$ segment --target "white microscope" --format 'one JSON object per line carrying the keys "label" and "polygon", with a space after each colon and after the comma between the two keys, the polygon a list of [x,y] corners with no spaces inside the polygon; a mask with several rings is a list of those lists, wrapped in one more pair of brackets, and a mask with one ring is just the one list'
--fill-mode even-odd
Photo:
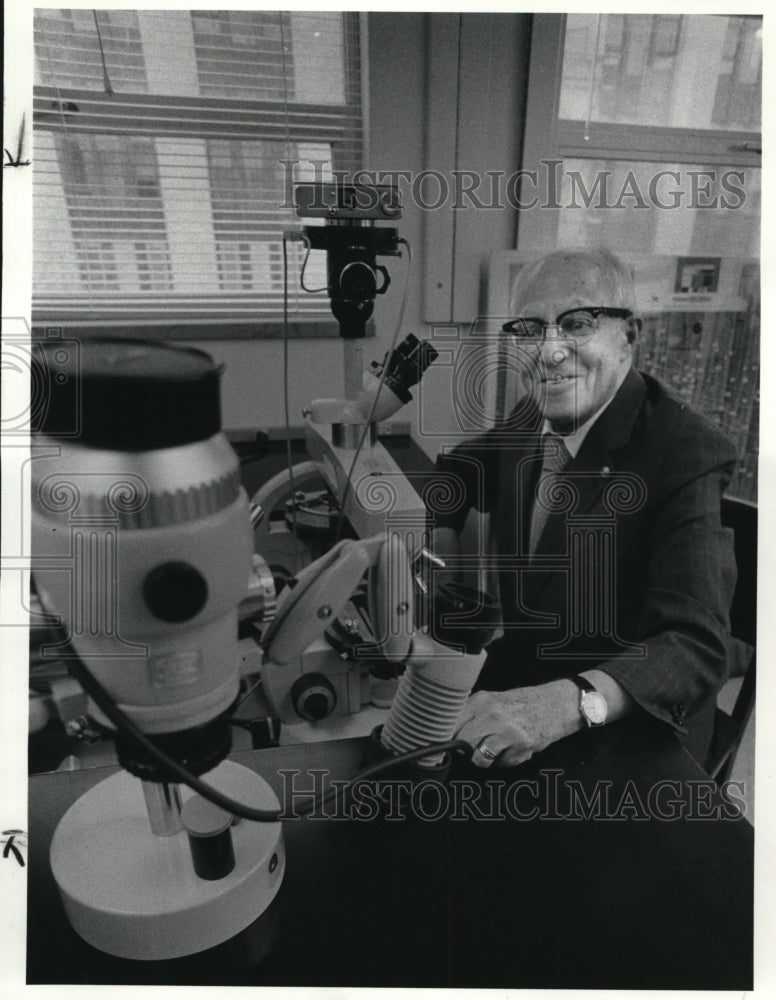
{"label": "white microscope", "polygon": [[[70,639],[46,652],[67,660],[73,675],[84,666],[129,720],[172,760],[196,776],[208,771],[210,781],[225,794],[277,811],[278,801],[265,781],[250,770],[225,759],[231,746],[229,716],[239,692],[238,606],[248,587],[252,542],[247,502],[235,453],[221,432],[219,368],[202,352],[126,340],[89,341],[69,352],[54,338],[35,346],[40,374],[51,381],[46,403],[33,417],[32,544],[34,578],[44,609],[61,617]],[[51,843],[51,864],[67,914],[76,932],[100,950],[126,958],[168,959],[208,949],[242,931],[269,905],[283,880],[284,858],[280,823],[232,825],[232,816],[179,785],[177,777],[106,715],[90,694],[89,713],[99,726],[114,731],[121,772],[92,787],[64,816]]]}
{"label": "white microscope", "polygon": [[[288,533],[303,534],[309,525],[329,530],[329,538],[338,538],[342,525],[358,539],[391,535],[401,540],[410,560],[416,596],[424,600],[433,568],[444,566],[427,547],[427,507],[408,477],[376,436],[377,423],[390,419],[412,399],[411,391],[437,356],[433,346],[411,334],[366,369],[361,350],[376,296],[385,293],[390,284],[389,272],[376,261],[379,256],[400,256],[403,243],[394,227],[377,224],[396,221],[403,213],[398,189],[388,185],[344,184],[300,184],[294,188],[298,216],[319,222],[305,226],[300,234],[309,249],[326,251],[328,297],[343,340],[344,398],[315,399],[305,411],[306,444],[310,459],[274,477],[252,497],[253,510],[259,512],[254,535],[255,549],[271,566],[283,561],[282,553],[294,547],[279,536],[270,513],[282,507]],[[360,734],[381,720],[396,690],[395,675],[382,656],[370,656],[376,639],[371,630],[374,616],[357,593],[322,635],[281,667],[265,660],[261,667],[262,691],[283,727],[281,738],[295,741]],[[297,545],[292,551],[302,564],[310,555]],[[325,489],[304,492],[322,479]]]}

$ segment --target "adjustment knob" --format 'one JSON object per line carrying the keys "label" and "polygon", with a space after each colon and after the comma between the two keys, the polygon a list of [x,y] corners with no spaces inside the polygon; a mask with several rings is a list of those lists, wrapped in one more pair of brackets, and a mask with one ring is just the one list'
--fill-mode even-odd
{"label": "adjustment knob", "polygon": [[336,692],[332,684],[322,673],[311,673],[304,675],[296,680],[292,686],[290,693],[292,704],[296,712],[300,717],[309,721],[315,721],[325,718],[331,714],[337,702]]}
{"label": "adjustment knob", "polygon": [[188,621],[200,612],[205,605],[208,595],[207,582],[199,571],[190,564],[182,562],[169,562],[157,566],[147,574],[143,584],[143,595],[147,606],[155,617],[165,622],[176,623]]}

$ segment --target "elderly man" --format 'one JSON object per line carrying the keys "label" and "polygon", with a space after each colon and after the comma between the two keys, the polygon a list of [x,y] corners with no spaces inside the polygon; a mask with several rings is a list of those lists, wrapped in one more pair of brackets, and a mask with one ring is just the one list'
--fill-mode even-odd
{"label": "elderly man", "polygon": [[515,765],[575,731],[641,715],[673,728],[700,762],[704,761],[711,737],[716,694],[726,675],[728,612],[735,580],[732,540],[720,523],[720,500],[736,463],[733,446],[715,427],[670,394],[659,382],[632,367],[632,344],[640,328],[631,276],[613,253],[556,251],[520,269],[512,296],[513,317],[503,328],[523,374],[523,395],[505,424],[439,458],[440,474],[455,477],[467,500],[453,514],[435,516],[435,551],[452,558],[460,551],[460,533],[471,509],[491,514],[504,623],[503,636],[491,646],[481,678],[462,715],[457,736],[472,744],[476,765]]}

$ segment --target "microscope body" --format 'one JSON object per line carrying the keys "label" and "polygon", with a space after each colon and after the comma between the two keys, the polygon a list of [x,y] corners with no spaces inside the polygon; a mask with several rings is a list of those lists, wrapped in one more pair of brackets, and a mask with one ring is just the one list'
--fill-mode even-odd
{"label": "microscope body", "polygon": [[[375,297],[386,292],[391,280],[386,268],[375,261],[378,256],[399,256],[401,242],[396,229],[374,224],[400,218],[402,209],[398,189],[388,186],[353,184],[299,184],[295,189],[298,216],[326,221],[327,225],[306,225],[302,235],[310,250],[325,250],[327,257],[327,293],[343,340],[344,398],[315,398],[305,411],[306,447],[333,499],[327,506],[339,522],[344,521],[357,539],[389,538],[400,542],[412,565],[421,563],[427,550],[426,509],[420,496],[396,461],[377,439],[376,424],[393,416],[412,399],[410,391],[437,355],[432,346],[410,334],[381,360],[363,369],[362,345]],[[286,726],[352,715],[370,707],[386,709],[396,688],[395,677],[384,663],[373,664],[363,653],[356,655],[329,630],[282,667],[265,658],[262,668],[262,684],[274,712]],[[375,639],[357,609],[350,609],[345,622],[363,637],[362,647]],[[262,502],[261,490],[253,502]]]}
{"label": "microscope body", "polygon": [[[416,529],[425,521],[425,506],[399,467],[376,438],[376,423],[388,419],[413,399],[409,389],[418,383],[438,352],[411,334],[367,370],[362,369],[362,343],[376,297],[385,293],[391,283],[387,268],[376,262],[378,256],[400,256],[402,242],[396,229],[375,224],[398,219],[403,212],[399,189],[389,185],[347,184],[304,184],[296,185],[297,213],[301,218],[326,219],[327,225],[307,225],[302,232],[309,248],[327,252],[327,289],[333,315],[337,318],[343,343],[344,399],[314,399],[306,413],[307,448],[335,496],[345,504],[343,512],[359,538],[368,538],[384,528],[387,516],[406,521]],[[420,550],[407,535],[411,554]]]}
{"label": "microscope body", "polygon": [[[427,544],[426,511],[421,498],[388,450],[378,440],[359,449],[357,441],[347,437],[349,430],[361,435],[364,429],[363,416],[359,424],[331,423],[321,418],[331,415],[338,401],[315,401],[306,424],[307,451],[322,473],[333,496],[345,498],[340,512],[360,539],[393,537],[400,540],[412,564],[421,563]],[[282,670],[266,660],[262,669],[263,686],[279,719],[288,727],[305,721],[324,729],[321,719],[340,716],[340,731],[347,732],[345,717],[367,712],[359,728],[369,727],[382,719],[380,712],[388,708],[397,686],[396,674],[381,661],[370,660],[363,648],[374,642],[370,620],[359,613],[359,608],[350,607],[338,635],[328,631]],[[305,707],[312,697],[318,716]],[[351,629],[353,642],[341,633]]]}
{"label": "microscope body", "polygon": [[[223,435],[215,435],[206,441],[140,452],[74,447],[40,435],[35,442],[32,489],[32,539],[36,585],[44,606],[59,611],[74,649],[146,734],[162,734],[204,725],[228,710],[238,694],[240,662],[234,654],[238,604],[245,594],[251,569],[251,537],[247,497],[241,485],[236,457]],[[93,704],[89,709],[99,723],[109,723]]]}
{"label": "microscope body", "polygon": [[359,538],[367,538],[385,530],[387,522],[392,529],[400,532],[411,555],[417,555],[425,543],[426,510],[423,501],[395,460],[379,441],[370,442],[360,450],[349,431],[364,432],[364,424],[346,424],[342,421],[330,423],[320,418],[321,412],[330,409],[330,402],[326,401],[326,408],[316,400],[306,424],[306,442],[309,455],[317,464],[335,498],[344,496],[343,513]]}

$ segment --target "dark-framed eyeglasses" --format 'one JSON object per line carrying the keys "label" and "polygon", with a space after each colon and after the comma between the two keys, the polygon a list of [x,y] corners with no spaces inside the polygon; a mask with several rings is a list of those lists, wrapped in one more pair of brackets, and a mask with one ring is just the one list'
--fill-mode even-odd
{"label": "dark-framed eyeglasses", "polygon": [[633,315],[631,310],[621,308],[599,307],[586,307],[566,311],[559,315],[554,323],[547,323],[536,317],[519,317],[503,324],[502,331],[521,343],[540,342],[544,340],[549,329],[553,328],[561,338],[572,340],[583,340],[595,334],[599,328],[598,320],[600,316],[623,319],[628,319]]}

